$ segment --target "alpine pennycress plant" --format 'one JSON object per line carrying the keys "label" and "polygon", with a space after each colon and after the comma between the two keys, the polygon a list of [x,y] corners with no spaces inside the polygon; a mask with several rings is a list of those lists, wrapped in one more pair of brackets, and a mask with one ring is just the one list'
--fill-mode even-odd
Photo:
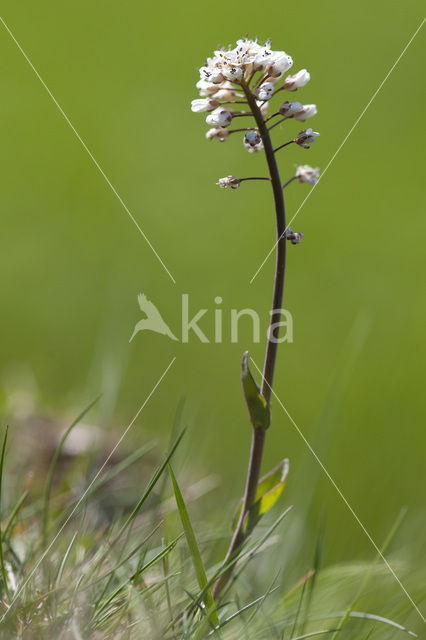
{"label": "alpine pennycress plant", "polygon": [[[303,236],[286,227],[283,189],[294,180],[314,185],[319,179],[319,169],[304,165],[297,168],[296,173],[283,184],[276,161],[276,152],[292,144],[308,149],[320,134],[310,128],[301,130],[291,139],[273,148],[271,130],[279,124],[291,119],[302,122],[317,113],[316,105],[286,100],[271,115],[267,116],[270,100],[282,91],[296,92],[310,81],[310,75],[305,68],[293,75],[285,75],[293,65],[293,60],[285,51],[272,51],[270,40],[261,46],[257,41],[246,38],[238,41],[235,49],[218,49],[200,70],[200,79],[196,85],[202,97],[192,101],[191,108],[194,113],[207,112],[206,123],[212,127],[206,134],[207,139],[217,139],[223,143],[233,133],[244,133],[243,144],[249,153],[264,151],[269,172],[265,177],[237,177],[232,175],[219,179],[217,184],[222,188],[238,189],[244,180],[267,180],[271,183],[275,207],[277,240],[276,249],[276,264],[272,306],[261,387],[256,384],[250,372],[248,352],[244,354],[242,362],[242,384],[252,426],[252,443],[244,496],[234,519],[234,533],[223,564],[222,571],[213,588],[213,597],[217,599],[231,576],[240,549],[261,515],[271,508],[282,491],[288,470],[288,460],[259,480],[265,435],[270,423],[270,404],[282,307],[286,257],[286,240],[298,245]],[[230,129],[236,118],[248,118],[251,126]]]}

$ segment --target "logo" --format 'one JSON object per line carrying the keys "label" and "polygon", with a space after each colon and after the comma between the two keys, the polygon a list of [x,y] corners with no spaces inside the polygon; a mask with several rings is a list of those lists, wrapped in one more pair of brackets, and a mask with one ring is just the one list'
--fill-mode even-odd
{"label": "logo", "polygon": [[[179,341],[183,343],[188,343],[191,336],[197,337],[200,342],[205,343],[213,342],[218,343],[223,343],[224,325],[227,319],[219,306],[223,301],[219,295],[214,298],[215,307],[213,312],[214,335],[212,341],[198,324],[209,312],[209,308],[199,309],[190,319],[189,306],[189,294],[182,294],[181,318],[182,322],[180,339],[176,336],[170,328],[153,302],[149,300],[145,294],[141,293],[138,297],[138,304],[145,317],[137,322],[129,341],[130,343],[139,332],[148,330],[166,336],[174,341]],[[261,343],[260,319],[258,313],[254,309],[246,308],[240,310],[230,309],[229,321],[227,324],[230,330],[225,332],[230,338],[231,343],[237,343],[240,325],[249,323],[252,330],[252,343]],[[279,321],[272,323],[270,337],[271,341],[276,343],[293,342],[293,319],[289,310],[279,309]],[[276,328],[280,328],[280,337],[276,338],[273,332]]]}

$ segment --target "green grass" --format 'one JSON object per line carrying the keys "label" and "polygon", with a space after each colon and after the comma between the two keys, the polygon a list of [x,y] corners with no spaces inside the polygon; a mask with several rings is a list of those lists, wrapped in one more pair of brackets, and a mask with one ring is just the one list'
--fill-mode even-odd
{"label": "green grass", "polygon": [[[168,476],[167,466],[181,467],[178,458],[184,432],[178,433],[168,451],[161,454],[151,442],[116,459],[92,485],[102,455],[91,447],[64,464],[68,427],[46,467],[47,485],[29,486],[24,474],[16,474],[22,453],[19,434],[4,432],[0,472],[2,494],[1,507],[1,637],[11,639],[126,639],[137,638],[197,640],[203,638],[300,640],[304,638],[383,639],[421,636],[421,620],[379,559],[372,554],[371,561],[322,568],[321,547],[328,527],[322,526],[312,550],[298,553],[289,567],[283,563],[284,551],[296,525],[298,507],[289,505],[284,492],[269,514],[256,527],[238,557],[232,578],[218,602],[213,603],[210,588],[222,570],[221,561],[230,532],[225,513],[232,513],[227,495],[223,510],[210,512],[208,496],[190,491],[196,467]],[[392,563],[419,605],[425,595],[421,588],[426,572],[408,558],[403,539],[399,539],[400,552],[392,552]],[[401,523],[398,519],[382,548],[387,550]],[[308,533],[300,542],[300,548],[310,548]],[[131,500],[123,498],[131,486]],[[179,432],[179,417],[173,430]]]}

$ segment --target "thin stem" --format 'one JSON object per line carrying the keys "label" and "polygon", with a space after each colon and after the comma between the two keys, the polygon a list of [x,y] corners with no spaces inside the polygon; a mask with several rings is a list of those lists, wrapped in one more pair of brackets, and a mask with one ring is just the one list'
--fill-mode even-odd
{"label": "thin stem", "polygon": [[242,104],[247,105],[247,101],[242,101],[231,100],[227,101],[220,101],[220,105],[235,104]]}
{"label": "thin stem", "polygon": [[282,185],[282,189],[283,189],[288,185],[295,180],[297,176],[294,176],[288,180]]}
{"label": "thin stem", "polygon": [[249,131],[253,129],[251,128],[238,128],[240,129],[236,129],[228,130],[228,132],[229,134],[239,132]]}
{"label": "thin stem", "polygon": [[233,113],[232,116],[233,118],[240,117],[248,116],[252,116],[254,115],[250,112],[240,112],[238,113]]}
{"label": "thin stem", "polygon": [[[276,359],[284,282],[286,250],[285,231],[285,208],[281,181],[269,132],[259,107],[257,106],[256,99],[247,84],[242,83],[242,87],[257,124],[262,140],[269,170],[275,205],[277,245],[275,275],[272,306],[262,380],[261,392],[269,407]],[[237,556],[238,552],[246,537],[244,527],[246,516],[255,500],[259,479],[266,431],[260,427],[253,428],[251,449],[244,496],[239,520],[224,561],[224,567]],[[217,579],[213,591],[213,597],[217,598],[232,574],[234,564]]]}
{"label": "thin stem", "polygon": [[269,121],[273,118],[281,114],[280,113],[279,111],[275,113],[270,115],[269,117],[265,118],[265,123]]}
{"label": "thin stem", "polygon": [[289,118],[287,117],[283,117],[283,118],[279,120],[273,124],[269,127],[269,131],[270,131],[276,126],[280,124]]}
{"label": "thin stem", "polygon": [[295,140],[292,140],[280,146],[273,150],[274,154],[283,148],[295,142]]}
{"label": "thin stem", "polygon": [[277,89],[273,92],[271,97],[275,96],[277,93],[284,90],[284,86],[281,87]]}
{"label": "thin stem", "polygon": [[240,182],[244,181],[253,180],[262,180],[271,181],[271,178],[269,177],[248,177],[244,178],[240,178],[239,180]]}

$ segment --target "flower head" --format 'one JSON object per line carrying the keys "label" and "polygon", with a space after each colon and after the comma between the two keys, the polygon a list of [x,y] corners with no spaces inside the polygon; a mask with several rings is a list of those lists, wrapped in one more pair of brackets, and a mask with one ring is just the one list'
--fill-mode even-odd
{"label": "flower head", "polygon": [[313,131],[312,128],[307,128],[309,129],[300,131],[295,140],[298,145],[306,149],[309,149],[311,145],[320,134],[320,133]]}
{"label": "flower head", "polygon": [[319,168],[313,168],[308,165],[302,165],[297,167],[296,176],[300,183],[306,183],[314,185],[318,182],[319,178],[319,172],[320,174]]}
{"label": "flower head", "polygon": [[258,132],[254,130],[250,130],[245,134],[244,139],[244,145],[249,152],[256,152],[260,151],[263,147],[261,136]]}
{"label": "flower head", "polygon": [[290,91],[295,91],[299,88],[303,87],[309,82],[310,78],[310,74],[306,69],[302,69],[294,75],[287,76],[284,82],[284,88]]}
{"label": "flower head", "polygon": [[233,189],[237,189],[240,185],[240,181],[237,177],[230,175],[229,176],[222,178],[220,178],[216,184],[221,188],[225,188],[230,187]]}

